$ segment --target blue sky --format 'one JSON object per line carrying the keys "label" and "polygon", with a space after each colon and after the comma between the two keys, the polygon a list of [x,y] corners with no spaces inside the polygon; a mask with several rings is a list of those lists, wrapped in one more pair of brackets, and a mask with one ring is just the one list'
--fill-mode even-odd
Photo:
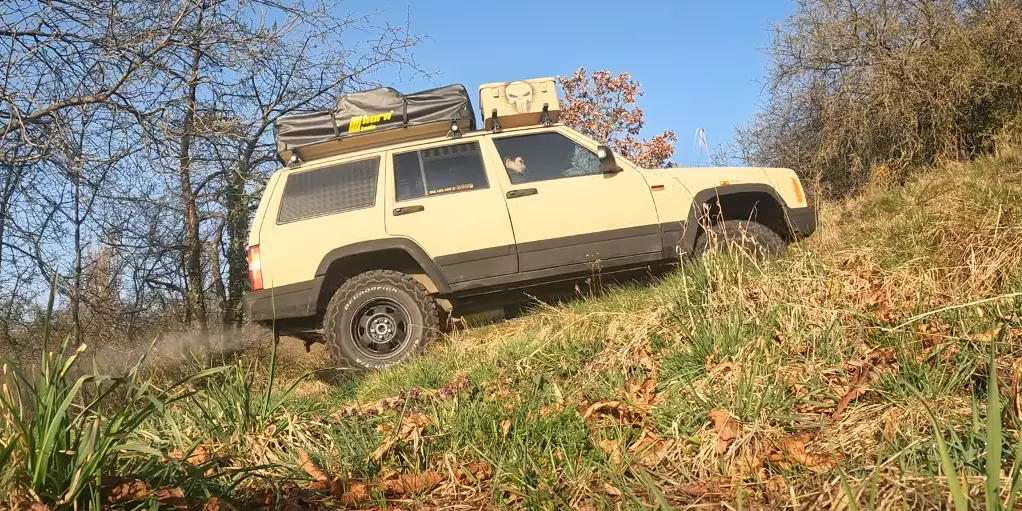
{"label": "blue sky", "polygon": [[416,61],[426,69],[442,73],[432,80],[395,78],[392,85],[405,92],[451,83],[465,84],[478,111],[477,88],[481,83],[570,74],[579,67],[631,73],[645,95],[638,100],[647,121],[644,137],[672,128],[678,137],[674,161],[683,165],[706,165],[706,156],[694,142],[696,128],[704,128],[711,149],[733,138],[735,126],[749,120],[760,100],[767,61],[764,51],[771,41],[773,24],[778,24],[797,7],[794,0],[731,1],[651,0],[610,1],[498,0],[489,3],[477,0],[347,0],[339,6],[340,11],[376,9],[386,10],[386,17],[400,24],[409,13],[413,32],[429,37],[415,52]]}

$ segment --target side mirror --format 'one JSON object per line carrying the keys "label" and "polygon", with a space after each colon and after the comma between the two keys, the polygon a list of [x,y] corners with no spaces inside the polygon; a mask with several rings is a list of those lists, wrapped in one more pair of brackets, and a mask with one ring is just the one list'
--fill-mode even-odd
{"label": "side mirror", "polygon": [[623,171],[617,164],[612,150],[607,145],[599,145],[597,149],[597,154],[600,164],[601,171],[605,173],[615,173]]}

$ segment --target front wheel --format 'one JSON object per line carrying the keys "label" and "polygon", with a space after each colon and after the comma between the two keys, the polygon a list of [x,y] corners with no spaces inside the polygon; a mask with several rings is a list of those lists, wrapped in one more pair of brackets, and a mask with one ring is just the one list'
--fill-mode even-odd
{"label": "front wheel", "polygon": [[324,333],[333,361],[337,366],[358,372],[383,369],[404,361],[423,350],[437,338],[439,322],[437,304],[424,287],[413,278],[398,272],[386,270],[376,270],[363,273],[348,280],[337,290],[328,305],[324,319]]}
{"label": "front wheel", "polygon": [[727,220],[705,229],[699,236],[696,241],[693,255],[698,259],[711,250],[727,246],[736,247],[742,252],[759,260],[783,254],[787,248],[787,244],[783,238],[768,227],[755,221],[741,220]]}

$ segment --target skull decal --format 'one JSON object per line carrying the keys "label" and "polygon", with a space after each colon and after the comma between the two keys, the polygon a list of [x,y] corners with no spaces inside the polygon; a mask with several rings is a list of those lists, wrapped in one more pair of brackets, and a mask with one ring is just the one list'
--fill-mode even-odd
{"label": "skull decal", "polygon": [[507,85],[505,89],[506,96],[509,103],[514,105],[518,113],[525,113],[529,111],[529,106],[532,100],[533,92],[532,86],[526,82],[522,81],[516,81]]}

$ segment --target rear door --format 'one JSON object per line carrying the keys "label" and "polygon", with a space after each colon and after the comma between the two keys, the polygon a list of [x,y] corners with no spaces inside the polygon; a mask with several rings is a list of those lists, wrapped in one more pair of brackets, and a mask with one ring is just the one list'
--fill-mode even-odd
{"label": "rear door", "polygon": [[558,127],[516,134],[512,132],[490,137],[500,161],[493,164],[506,171],[501,177],[519,255],[519,271],[524,272],[557,268],[575,270],[581,265],[595,269],[658,259],[662,251],[662,242],[657,212],[649,185],[639,171],[626,166],[618,173],[602,173],[595,144]]}
{"label": "rear door", "polygon": [[465,139],[388,152],[385,223],[388,235],[407,237],[419,244],[439,266],[450,284],[517,273],[518,269],[514,237],[502,189],[487,172],[478,139]]}

